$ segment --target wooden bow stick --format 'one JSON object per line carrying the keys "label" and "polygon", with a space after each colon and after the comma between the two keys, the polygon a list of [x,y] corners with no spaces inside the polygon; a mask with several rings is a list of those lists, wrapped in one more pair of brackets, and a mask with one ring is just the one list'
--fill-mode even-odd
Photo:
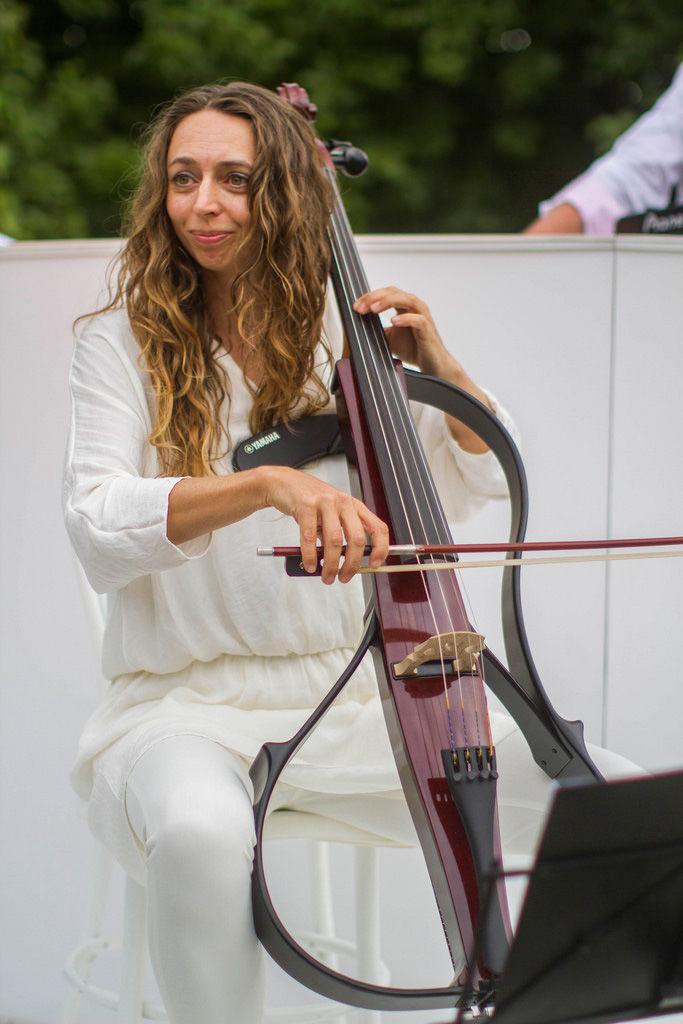
{"label": "wooden bow stick", "polygon": [[[408,558],[455,556],[456,560],[448,559],[441,561],[404,561],[383,565],[375,569],[363,565],[358,573],[381,573],[414,572],[477,568],[569,563],[579,563],[683,556],[683,537],[660,537],[654,538],[609,539],[584,541],[526,542],[504,542],[485,544],[437,545],[392,545],[389,550],[389,557]],[[643,547],[648,548],[677,547],[681,550],[647,551],[620,553],[609,553],[530,558],[512,558],[460,561],[458,556],[464,553],[480,553],[509,552],[586,550]],[[271,548],[257,548],[257,555],[279,557],[294,561],[301,558],[301,548],[280,546]],[[322,565],[322,548],[318,563]],[[369,554],[369,546],[364,553]]]}

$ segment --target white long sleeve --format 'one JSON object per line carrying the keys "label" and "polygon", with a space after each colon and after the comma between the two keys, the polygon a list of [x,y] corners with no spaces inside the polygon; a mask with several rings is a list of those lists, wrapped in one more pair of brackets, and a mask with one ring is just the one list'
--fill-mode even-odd
{"label": "white long sleeve", "polygon": [[65,521],[72,543],[94,589],[100,593],[118,589],[139,576],[177,566],[207,549],[207,537],[178,548],[166,538],[168,497],[179,478],[157,477],[154,451],[147,441],[153,427],[150,403],[152,399],[145,375],[136,362],[139,350],[129,330],[124,311],[89,321],[75,350],[71,368],[72,418],[66,458],[63,493]]}

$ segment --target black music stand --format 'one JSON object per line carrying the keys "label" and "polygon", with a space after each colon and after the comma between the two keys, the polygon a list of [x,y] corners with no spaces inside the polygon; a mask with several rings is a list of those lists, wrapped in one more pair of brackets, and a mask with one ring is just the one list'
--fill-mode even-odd
{"label": "black music stand", "polygon": [[683,771],[604,783],[573,784],[559,787],[531,876],[508,961],[494,1001],[492,1024],[603,1024],[683,1011]]}

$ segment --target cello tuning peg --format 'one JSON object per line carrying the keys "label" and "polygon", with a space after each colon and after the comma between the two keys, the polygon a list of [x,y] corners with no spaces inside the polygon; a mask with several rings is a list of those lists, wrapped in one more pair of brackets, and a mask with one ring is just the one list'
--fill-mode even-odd
{"label": "cello tuning peg", "polygon": [[324,143],[336,168],[347,176],[354,177],[360,176],[366,171],[369,164],[369,160],[365,152],[354,146],[349,142],[344,142],[334,139]]}

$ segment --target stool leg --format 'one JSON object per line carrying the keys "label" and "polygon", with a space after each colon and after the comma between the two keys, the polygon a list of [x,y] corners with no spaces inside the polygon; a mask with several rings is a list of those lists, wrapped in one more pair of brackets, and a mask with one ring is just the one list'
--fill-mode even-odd
{"label": "stool leg", "polygon": [[[310,842],[309,847],[314,931],[318,934],[325,937],[333,937],[335,933],[335,925],[329,850],[329,844],[325,842]],[[321,950],[319,954],[320,960],[332,969],[339,969],[338,958],[336,954]]]}
{"label": "stool leg", "polygon": [[128,876],[126,882],[121,963],[120,999],[118,1013],[119,1024],[141,1024],[147,941],[146,914],[146,889]]}
{"label": "stool leg", "polygon": [[[113,864],[113,856],[104,846],[98,844],[95,866],[89,889],[86,913],[86,922],[82,937],[82,942],[98,938],[101,934]],[[79,991],[75,989],[70,989],[64,1002],[61,1015],[61,1024],[75,1024],[82,997]],[[89,973],[89,966],[82,972],[86,980]]]}
{"label": "stool leg", "polygon": [[[381,959],[380,947],[381,941],[380,925],[379,870],[378,850],[374,847],[357,846],[355,850],[355,861],[356,933],[358,976],[362,980],[379,984],[386,982],[387,969]],[[355,1019],[361,1024],[379,1024],[381,1016],[379,1011],[364,1010],[358,1013]]]}

